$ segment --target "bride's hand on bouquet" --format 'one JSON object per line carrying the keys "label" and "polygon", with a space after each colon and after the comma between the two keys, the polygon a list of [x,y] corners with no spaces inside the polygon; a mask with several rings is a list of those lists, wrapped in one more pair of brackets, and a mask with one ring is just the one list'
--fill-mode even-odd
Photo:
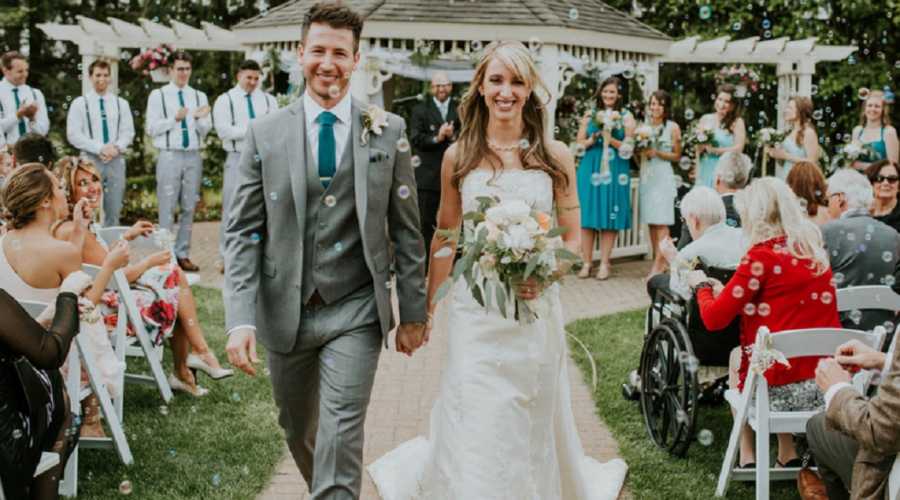
{"label": "bride's hand on bouquet", "polygon": [[516,293],[519,298],[525,300],[533,300],[538,298],[542,291],[543,287],[535,278],[530,278],[516,284]]}

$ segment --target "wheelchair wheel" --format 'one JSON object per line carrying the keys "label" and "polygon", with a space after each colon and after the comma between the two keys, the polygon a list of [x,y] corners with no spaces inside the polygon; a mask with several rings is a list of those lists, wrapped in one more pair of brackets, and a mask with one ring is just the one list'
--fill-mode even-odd
{"label": "wheelchair wheel", "polygon": [[646,338],[641,356],[640,372],[641,384],[640,402],[646,428],[650,437],[657,446],[676,456],[683,457],[692,442],[696,417],[698,389],[696,371],[689,369],[690,361],[696,362],[687,332],[681,323],[667,319],[659,323]]}

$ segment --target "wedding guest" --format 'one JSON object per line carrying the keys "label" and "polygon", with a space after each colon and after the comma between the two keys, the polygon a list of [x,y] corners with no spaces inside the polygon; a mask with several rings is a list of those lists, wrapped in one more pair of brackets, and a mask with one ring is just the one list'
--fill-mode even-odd
{"label": "wedding guest", "polygon": [[[741,227],[741,219],[734,202],[734,197],[737,192],[745,187],[752,167],[752,163],[749,157],[742,153],[729,152],[722,155],[716,166],[714,189],[720,196],[724,204],[726,213],[725,224],[732,227]],[[686,224],[683,224],[678,242],[678,249],[682,249],[694,240]]]}
{"label": "wedding guest", "polygon": [[[77,295],[68,289],[68,283],[65,279],[55,300],[55,313],[50,326],[46,328],[34,320],[5,289],[0,289],[0,354],[0,414],[0,492],[10,499],[57,499],[59,483],[68,458],[77,441],[77,426],[70,411],[68,395],[59,369],[65,361],[72,341],[79,331]],[[60,457],[59,463],[37,477],[33,476],[43,452],[56,452]]]}
{"label": "wedding guest", "polygon": [[[816,370],[816,383],[825,395],[826,409],[809,420],[806,427],[808,441],[830,500],[847,500],[851,499],[879,500],[885,498],[889,474],[900,449],[900,422],[897,418],[900,407],[900,349],[895,350],[893,359],[888,360],[885,354],[854,340],[839,346],[833,359],[823,360]],[[851,385],[851,371],[856,369],[881,370],[881,381],[874,396],[869,400]]]}
{"label": "wedding guest", "polygon": [[662,288],[667,282],[669,288],[688,300],[691,296],[686,280],[687,272],[701,262],[706,266],[722,269],[735,269],[746,250],[741,230],[726,224],[726,210],[722,197],[713,189],[703,186],[696,186],[681,201],[681,213],[693,241],[680,250],[676,250],[674,245],[668,237],[661,242],[661,252],[671,265],[671,271],[668,276],[661,274],[662,278],[652,277],[648,282],[648,291],[653,298],[656,289]]}
{"label": "wedding guest", "polygon": [[826,208],[828,204],[825,194],[827,190],[826,180],[821,170],[815,163],[801,161],[796,163],[787,175],[786,182],[796,196],[807,215],[816,225],[820,226],[831,219]]}
{"label": "wedding guest", "polygon": [[900,182],[900,170],[896,163],[891,163],[886,160],[880,160],[869,165],[865,173],[872,186],[874,197],[871,213],[874,218],[885,223],[900,232],[900,204],[898,204],[898,182]]}
{"label": "wedding guest", "polygon": [[874,157],[869,162],[861,160],[853,162],[852,167],[863,171],[873,162],[881,160],[887,160],[895,164],[900,162],[900,155],[897,131],[891,124],[889,106],[882,91],[872,91],[868,95],[863,104],[860,116],[860,124],[854,128],[851,137],[854,142],[870,147],[874,153]]}
{"label": "wedding guest", "polygon": [[[33,163],[20,166],[8,180],[2,192],[2,204],[5,210],[4,215],[10,227],[9,231],[0,238],[0,286],[18,300],[30,300],[48,303],[54,302],[64,277],[79,270],[82,262],[79,249],[71,243],[53,238],[51,229],[59,220],[69,217],[69,208],[64,191],[58,179],[41,164]],[[128,262],[128,248],[123,244],[115,245],[103,261],[90,289],[83,295],[94,304],[99,304],[102,294],[114,271]],[[100,420],[99,400],[93,395],[82,401],[84,424],[81,430],[82,436],[100,437],[104,435]],[[73,209],[74,232],[87,231],[83,202]]]}
{"label": "wedding guest", "polygon": [[640,214],[641,224],[648,224],[652,250],[655,257],[649,275],[654,275],[664,271],[666,266],[666,260],[659,250],[659,243],[669,236],[669,226],[674,224],[674,207],[677,190],[676,180],[671,164],[681,157],[681,131],[677,123],[670,119],[671,97],[665,90],[657,90],[651,94],[649,104],[649,125],[652,129],[652,137],[650,147],[641,152],[640,198]]}
{"label": "wedding guest", "polygon": [[42,135],[47,135],[50,126],[45,99],[41,91],[26,84],[29,73],[29,63],[24,55],[15,51],[9,51],[0,56],[0,63],[4,77],[0,84],[0,132],[2,143],[7,144],[15,144],[19,138],[30,132],[35,132]]}
{"label": "wedding guest", "polygon": [[[239,65],[237,75],[237,84],[215,100],[212,113],[213,125],[226,153],[226,158],[223,169],[222,206],[222,218],[219,234],[219,253],[224,255],[224,229],[228,223],[225,219],[231,208],[237,183],[238,171],[237,166],[244,144],[244,140],[250,121],[279,109],[276,99],[260,87],[261,67],[255,60],[247,59]],[[224,272],[224,265],[219,267],[220,272]]]}
{"label": "wedding guest", "polygon": [[[827,184],[828,214],[832,220],[821,226],[825,248],[828,252],[836,286],[840,288],[858,286],[888,284],[900,289],[900,259],[897,254],[900,249],[900,234],[888,225],[874,219],[868,212],[873,200],[872,189],[867,179],[857,171],[850,169],[841,169],[829,178]],[[891,311],[863,310],[861,318],[847,313],[842,315],[842,323],[849,328],[867,330],[895,319]],[[891,326],[887,331],[894,333]]]}
{"label": "wedding guest", "polygon": [[701,155],[694,185],[713,187],[714,181],[714,172],[720,156],[727,152],[742,153],[746,142],[746,129],[744,121],[741,117],[742,109],[741,103],[735,94],[736,90],[732,84],[722,84],[717,89],[717,96],[715,100],[715,112],[704,115],[700,118],[700,126],[712,132],[712,145],[699,145],[696,152]]}
{"label": "wedding guest", "polygon": [[[431,99],[427,99],[413,109],[410,121],[410,135],[413,148],[421,163],[415,170],[421,229],[423,239],[428,247],[434,235],[441,190],[440,185],[440,168],[444,153],[457,138],[460,127],[456,101],[451,97],[452,85],[446,72],[435,72],[431,80]],[[426,251],[426,272],[431,257]]]}
{"label": "wedding guest", "polygon": [[[749,347],[754,345],[758,329],[765,326],[776,335],[785,330],[821,327],[840,327],[831,272],[819,229],[808,219],[785,183],[774,177],[758,178],[737,195],[737,205],[751,246],[728,283],[724,286],[705,277],[702,272],[694,271],[689,277],[690,285],[696,290],[701,318],[708,331],[726,327],[736,316],[741,316],[740,350],[733,356],[729,386],[742,390],[749,368]],[[820,357],[790,358],[790,368],[778,363],[765,372],[769,385],[770,405],[773,411],[791,411],[812,410],[822,406],[822,398],[816,387],[813,374]],[[791,434],[779,434],[777,464],[781,467],[798,467],[800,463]],[[752,434],[746,425],[741,437],[740,466],[745,467],[755,463]]]}
{"label": "wedding guest", "polygon": [[127,101],[109,91],[111,68],[109,62],[98,58],[89,65],[89,73],[92,89],[86,95],[77,97],[69,107],[67,118],[67,137],[70,144],[81,151],[82,155],[96,165],[103,179],[103,225],[111,227],[119,225],[120,213],[122,208],[126,183],[126,168],[124,153],[133,141],[135,133],[130,107]]}
{"label": "wedding guest", "polygon": [[601,263],[595,274],[596,279],[605,280],[611,275],[610,258],[619,231],[630,228],[631,223],[630,190],[630,156],[623,157],[625,140],[632,137],[635,129],[635,120],[627,110],[622,107],[621,81],[616,77],[609,77],[601,83],[595,94],[596,109],[588,112],[582,117],[577,136],[578,145],[586,149],[577,172],[577,186],[581,208],[582,244],[582,255],[585,265],[578,276],[585,279],[591,275],[595,234],[600,231]]}
{"label": "wedding guest", "polygon": [[199,267],[190,260],[189,256],[193,221],[196,205],[199,200],[202,174],[202,157],[200,152],[204,145],[204,140],[212,127],[207,95],[203,92],[190,86],[189,81],[192,71],[192,58],[187,52],[179,51],[172,56],[169,70],[172,77],[171,82],[151,92],[147,102],[146,121],[147,133],[152,137],[154,146],[160,151],[156,166],[157,194],[159,205],[159,222],[161,227],[174,232],[175,213],[180,207],[180,212],[175,251],[179,267],[188,272],[198,271]]}
{"label": "wedding guest", "polygon": [[[191,371],[199,369],[214,379],[220,379],[232,375],[232,370],[223,369],[207,344],[198,318],[195,300],[184,272],[172,262],[171,253],[165,250],[151,254],[136,262],[129,262],[123,270],[147,329],[152,343],[157,347],[170,338],[173,355],[174,375],[170,375],[169,382],[173,389],[182,391],[197,397],[205,395],[208,391],[198,385]],[[102,202],[102,183],[100,174],[89,160],[70,157],[59,162],[58,175],[62,180],[69,205],[74,206],[83,200],[91,213],[98,210]],[[87,232],[81,256],[84,263],[98,265],[105,260],[108,252],[93,232]],[[121,298],[113,291],[102,294],[101,307],[107,326],[115,326],[118,315],[118,304]],[[122,236],[126,242],[152,233],[153,225],[145,221],[138,221]],[[76,224],[70,220],[60,224],[53,234],[58,238],[67,239]]]}
{"label": "wedding guest", "polygon": [[787,135],[780,145],[768,148],[767,153],[769,157],[780,162],[776,167],[775,176],[781,179],[785,179],[795,164],[802,161],[817,165],[820,153],[818,138],[813,122],[813,103],[811,98],[803,96],[794,96],[789,99],[784,111],[784,120],[789,129]]}
{"label": "wedding guest", "polygon": [[41,163],[50,170],[57,157],[54,147],[50,139],[45,136],[36,133],[30,132],[17,139],[19,140],[11,146],[13,166],[22,165],[29,163]]}

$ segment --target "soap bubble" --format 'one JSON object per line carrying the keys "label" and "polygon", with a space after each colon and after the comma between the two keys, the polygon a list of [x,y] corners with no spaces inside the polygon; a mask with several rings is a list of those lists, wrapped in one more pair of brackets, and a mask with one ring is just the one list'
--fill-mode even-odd
{"label": "soap bubble", "polygon": [[754,261],[751,265],[751,274],[756,277],[761,276],[764,272],[764,264],[758,261]]}
{"label": "soap bubble", "polygon": [[414,155],[411,159],[411,165],[413,168],[417,168],[422,165],[420,164],[422,163],[421,159],[418,155]]}
{"label": "soap bubble", "polygon": [[401,137],[397,142],[397,148],[399,152],[404,152],[409,151],[410,147],[410,145],[409,141],[405,137]]}
{"label": "soap bubble", "polygon": [[125,480],[120,483],[118,488],[120,494],[125,495],[130,495],[133,490],[133,486],[131,480]]}
{"label": "soap bubble", "polygon": [[743,314],[747,316],[751,316],[755,314],[756,312],[756,307],[755,305],[751,303],[746,303],[743,309]]}
{"label": "soap bubble", "polygon": [[570,20],[574,21],[578,19],[579,15],[578,9],[576,8],[571,8],[569,12],[569,16]]}
{"label": "soap bubble", "polygon": [[820,300],[825,304],[830,304],[833,300],[833,296],[830,292],[826,291],[821,293]]}
{"label": "soap bubble", "polygon": [[861,100],[866,100],[868,97],[870,93],[869,89],[865,87],[862,87],[858,89],[858,98]]}
{"label": "soap bubble", "polygon": [[454,254],[451,248],[447,246],[444,246],[437,251],[433,255],[434,258],[445,258],[450,257]]}
{"label": "soap bubble", "polygon": [[760,285],[759,281],[755,278],[752,278],[748,281],[747,288],[754,291],[758,290]]}
{"label": "soap bubble", "polygon": [[886,251],[882,253],[882,259],[886,262],[891,262],[893,259],[893,253],[889,251]]}
{"label": "soap bubble", "polygon": [[399,197],[404,200],[408,199],[411,193],[411,189],[406,185],[402,185],[398,187],[397,192],[398,197]]}
{"label": "soap bubble", "polygon": [[744,295],[744,290],[742,286],[736,285],[732,290],[732,294],[734,298],[739,299],[743,297]]}
{"label": "soap bubble", "polygon": [[692,160],[688,157],[686,156],[682,156],[679,161],[679,167],[683,170],[689,170],[692,168],[693,164]]}
{"label": "soap bubble", "polygon": [[708,447],[713,443],[714,438],[713,433],[707,429],[703,429],[699,431],[697,436],[698,442],[702,445]]}
{"label": "soap bubble", "polygon": [[523,150],[525,150],[529,148],[530,147],[530,143],[527,138],[523,138],[518,142],[518,147]]}
{"label": "soap bubble", "polygon": [[757,314],[762,317],[765,317],[769,315],[771,311],[771,309],[770,305],[764,302],[760,303],[757,307]]}
{"label": "soap bubble", "polygon": [[628,175],[628,174],[623,173],[618,176],[618,183],[623,186],[629,185],[630,179]]}
{"label": "soap bubble", "polygon": [[329,85],[328,92],[329,97],[333,98],[337,98],[340,94],[341,90],[339,86],[335,84],[334,84],[330,86]]}
{"label": "soap bubble", "polygon": [[275,191],[271,192],[270,191],[269,198],[273,201],[277,201],[278,197],[278,196],[277,192],[273,192]]}
{"label": "soap bubble", "polygon": [[712,9],[710,5],[704,5],[700,7],[699,11],[699,15],[700,19],[704,20],[708,20],[711,17],[712,13]]}
{"label": "soap bubble", "polygon": [[695,113],[693,109],[689,108],[687,108],[684,113],[684,115],[685,119],[689,121],[694,119],[695,115]]}
{"label": "soap bubble", "polygon": [[221,484],[221,475],[218,473],[213,474],[213,475],[211,479],[211,483],[213,487],[218,488]]}
{"label": "soap bubble", "polygon": [[862,317],[862,313],[859,309],[855,309],[851,311],[850,310],[849,317],[854,324],[859,325],[860,322]]}
{"label": "soap bubble", "polygon": [[335,196],[333,195],[329,195],[324,198],[324,204],[328,207],[330,208],[335,206],[337,201]]}

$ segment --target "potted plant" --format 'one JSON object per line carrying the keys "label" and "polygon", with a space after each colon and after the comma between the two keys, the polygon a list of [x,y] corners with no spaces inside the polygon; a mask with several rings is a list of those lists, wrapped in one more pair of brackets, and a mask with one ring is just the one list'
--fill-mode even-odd
{"label": "potted plant", "polygon": [[145,75],[149,75],[154,82],[167,82],[169,79],[169,66],[170,60],[175,51],[174,46],[167,44],[162,44],[157,47],[146,50],[140,53],[130,60],[130,65],[134,70],[139,71]]}
{"label": "potted plant", "polygon": [[735,86],[736,92],[736,97],[741,98],[747,96],[749,92],[755,92],[759,89],[760,78],[759,74],[754,70],[744,65],[739,66],[735,65],[722,68],[717,75],[716,78],[718,84],[731,84]]}

